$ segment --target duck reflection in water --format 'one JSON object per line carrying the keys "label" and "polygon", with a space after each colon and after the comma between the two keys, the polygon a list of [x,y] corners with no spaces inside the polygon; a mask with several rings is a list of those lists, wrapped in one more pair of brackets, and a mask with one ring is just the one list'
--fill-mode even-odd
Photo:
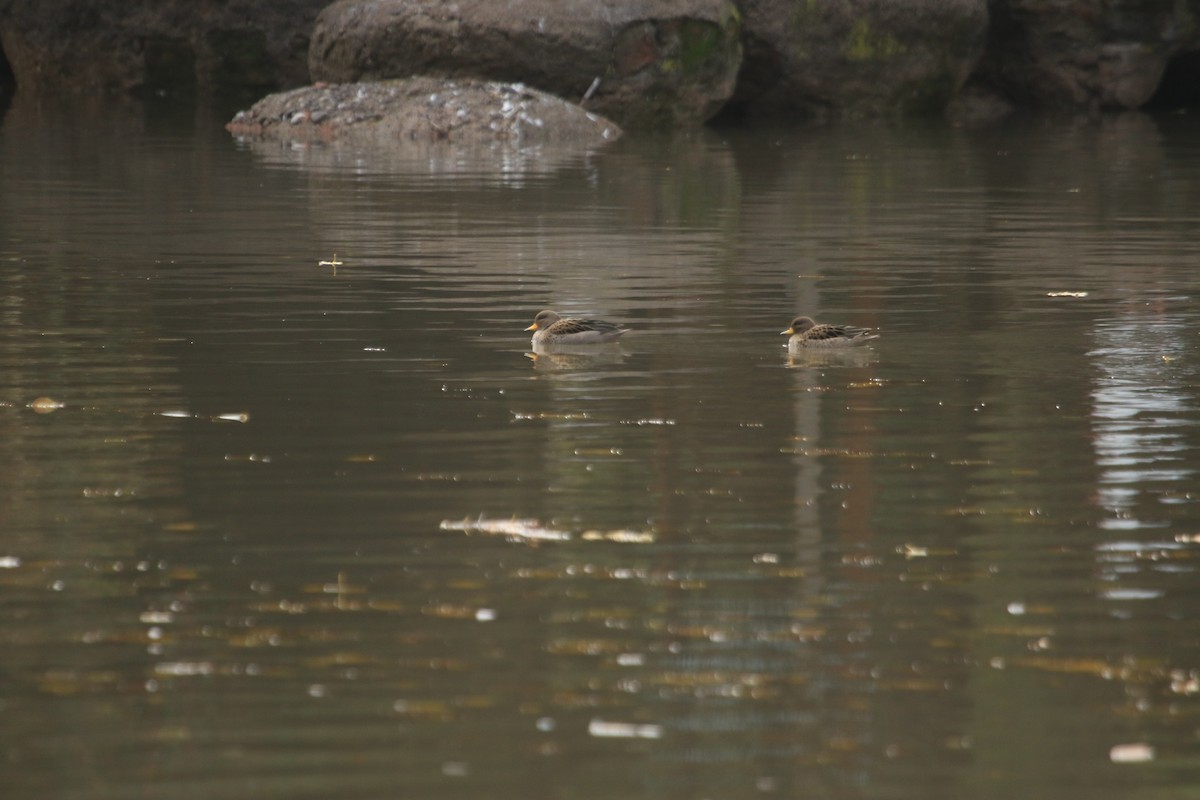
{"label": "duck reflection in water", "polygon": [[550,371],[562,371],[578,369],[589,369],[604,365],[611,365],[623,362],[628,355],[617,343],[608,343],[591,347],[563,346],[552,344],[534,344],[532,351],[525,354],[534,364],[535,369]]}
{"label": "duck reflection in water", "polygon": [[845,347],[841,348],[804,348],[787,352],[786,366],[790,368],[809,368],[829,366],[862,367],[878,363],[879,359],[878,355],[873,349],[865,347]]}

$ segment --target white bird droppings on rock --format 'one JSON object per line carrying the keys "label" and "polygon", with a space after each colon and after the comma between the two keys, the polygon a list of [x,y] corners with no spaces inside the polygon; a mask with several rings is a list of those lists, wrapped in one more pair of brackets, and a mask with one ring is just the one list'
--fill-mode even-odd
{"label": "white bird droppings on rock", "polygon": [[477,81],[459,82],[428,77],[353,84],[325,84],[268,96],[246,111],[238,113],[226,127],[237,136],[300,142],[325,141],[346,141],[394,143],[398,140],[466,142],[506,142],[517,146],[550,142],[588,146],[610,141],[621,134],[618,126],[565,100],[517,84]]}

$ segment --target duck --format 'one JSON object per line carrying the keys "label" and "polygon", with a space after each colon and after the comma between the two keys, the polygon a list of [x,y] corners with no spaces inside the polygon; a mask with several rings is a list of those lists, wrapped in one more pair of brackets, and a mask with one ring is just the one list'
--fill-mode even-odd
{"label": "duck", "polygon": [[563,317],[553,310],[546,309],[539,312],[535,317],[533,322],[525,331],[534,331],[532,342],[533,346],[551,344],[597,344],[615,341],[629,330],[617,324],[601,320]]}
{"label": "duck", "polygon": [[880,337],[872,329],[846,325],[821,324],[806,316],[799,316],[794,318],[787,329],[781,331],[781,335],[789,335],[788,349],[792,352],[807,348],[825,348],[858,346]]}

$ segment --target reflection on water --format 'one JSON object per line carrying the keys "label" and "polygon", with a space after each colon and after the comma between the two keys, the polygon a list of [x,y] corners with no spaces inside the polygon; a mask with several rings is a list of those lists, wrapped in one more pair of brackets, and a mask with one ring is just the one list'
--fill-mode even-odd
{"label": "reflection on water", "polygon": [[848,366],[867,367],[879,362],[877,351],[867,347],[852,347],[848,348],[806,348],[786,353],[786,365],[792,368],[805,369],[828,366]]}
{"label": "reflection on water", "polygon": [[525,354],[533,363],[536,369],[545,371],[568,370],[593,370],[599,367],[610,367],[620,364],[628,358],[628,354],[620,343],[611,343],[584,345],[560,345],[540,343],[533,345],[533,351]]}
{"label": "reflection on water", "polygon": [[1093,394],[1095,404],[1097,465],[1103,469],[1098,492],[1100,503],[1114,514],[1112,519],[1102,521],[1104,528],[1136,530],[1169,525],[1168,521],[1138,517],[1139,508],[1154,516],[1154,505],[1178,502],[1196,473],[1187,437],[1195,419],[1195,398],[1178,379],[1188,380],[1175,363],[1182,358],[1186,363],[1195,348],[1195,329],[1181,320],[1144,315],[1131,315],[1126,319],[1096,327],[1097,348],[1088,355],[1095,361],[1098,376]]}
{"label": "reflection on water", "polygon": [[[1192,786],[1197,686],[1197,316],[1192,301],[1200,163],[1192,120],[1131,117],[970,133],[942,128],[855,128],[625,140],[603,153],[490,155],[416,151],[388,154],[238,145],[198,118],[184,131],[142,116],[114,112],[86,127],[16,101],[0,126],[0,426],[0,639],[7,797],[898,797],[1170,796]],[[619,320],[634,330],[617,345],[574,351],[531,349],[524,327],[543,306]],[[882,329],[869,348],[788,355],[777,330],[796,312]]]}
{"label": "reflection on water", "polygon": [[352,175],[391,174],[419,175],[444,180],[489,181],[517,190],[529,182],[598,157],[598,152],[561,143],[548,143],[520,146],[508,141],[475,144],[451,143],[447,141],[405,141],[401,147],[367,153],[351,147],[281,141],[251,139],[237,139],[239,146],[252,152],[260,164],[285,168],[300,167],[311,174]]}

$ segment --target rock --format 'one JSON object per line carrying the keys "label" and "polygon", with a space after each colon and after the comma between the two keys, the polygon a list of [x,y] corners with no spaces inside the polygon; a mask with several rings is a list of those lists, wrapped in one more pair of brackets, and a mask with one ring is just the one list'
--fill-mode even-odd
{"label": "rock", "polygon": [[699,123],[713,116],[732,95],[741,61],[740,18],[732,0],[461,0],[446,3],[423,0],[339,0],[321,13],[314,30],[309,63],[312,79],[335,82],[374,80],[428,74],[450,77],[474,76],[497,80],[520,81],[572,101],[581,101],[599,78],[585,106],[630,128]]}
{"label": "rock", "polygon": [[273,0],[269,2],[209,0],[0,0],[0,52],[8,61],[19,90],[45,94],[60,93],[86,94],[127,92],[142,95],[213,95],[235,92],[256,94],[307,83],[307,55],[311,26],[327,0]]}
{"label": "rock", "polygon": [[1200,48],[1199,3],[1152,0],[1116,0],[1104,3],[1082,3],[1069,0],[1004,0],[994,5],[986,52],[976,78],[1024,107],[1073,111],[1106,108],[1138,108],[1153,96],[1171,56]]}
{"label": "rock", "polygon": [[989,126],[997,123],[1014,113],[1016,109],[1011,102],[990,88],[972,80],[970,79],[946,107],[945,116],[952,124],[962,127],[973,128]]}
{"label": "rock", "polygon": [[420,77],[401,80],[343,84],[320,84],[266,97],[225,125],[228,131],[240,137],[305,142],[343,142],[394,146],[405,141],[473,144],[501,142],[519,146],[549,143],[567,143],[581,147],[596,146],[618,139],[622,131],[614,123],[550,95],[516,84]]}
{"label": "rock", "polygon": [[987,0],[823,0],[817,3],[794,0],[742,0],[745,62],[732,105],[734,110],[756,115],[786,115],[816,118],[848,118],[940,111],[963,85],[983,52],[988,22]]}
{"label": "rock", "polygon": [[946,111],[953,120],[984,123],[1023,108],[1077,111],[1135,108],[1168,96],[1192,107],[1200,96],[1200,0],[733,0],[337,0],[52,0],[0,0],[0,98],[11,95],[11,82],[30,95],[194,96],[244,99],[318,80],[349,82],[426,75],[521,82],[574,102],[629,127],[694,125],[725,109],[750,115],[849,118]]}

